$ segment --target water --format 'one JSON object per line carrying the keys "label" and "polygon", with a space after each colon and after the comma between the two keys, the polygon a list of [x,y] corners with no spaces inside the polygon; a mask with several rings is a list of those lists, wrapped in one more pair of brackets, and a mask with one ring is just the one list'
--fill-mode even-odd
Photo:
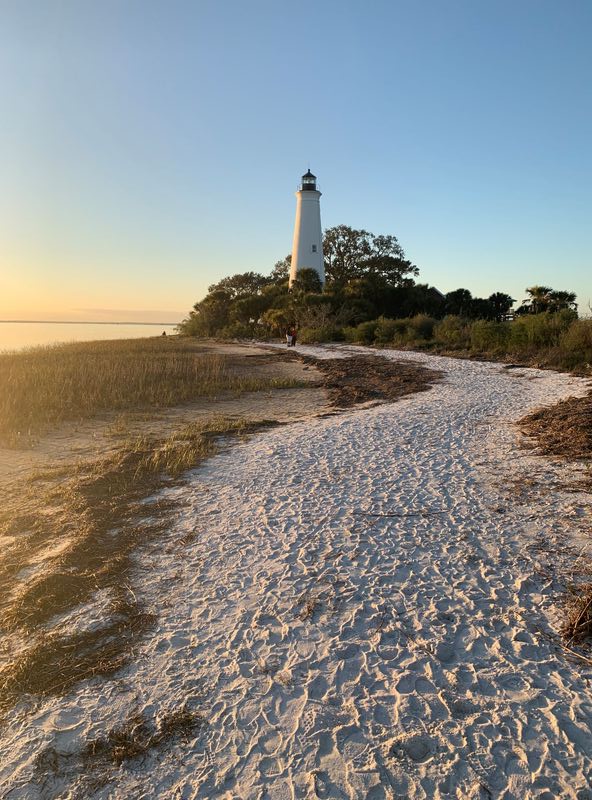
{"label": "water", "polygon": [[0,352],[18,350],[33,346],[44,345],[67,342],[135,338],[158,336],[164,330],[169,334],[174,333],[176,326],[172,324],[89,323],[37,322],[0,322]]}

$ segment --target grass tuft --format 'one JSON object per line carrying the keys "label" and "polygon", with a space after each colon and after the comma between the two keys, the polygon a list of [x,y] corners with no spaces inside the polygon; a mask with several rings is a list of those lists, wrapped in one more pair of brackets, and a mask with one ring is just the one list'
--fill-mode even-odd
{"label": "grass tuft", "polygon": [[146,754],[176,740],[186,740],[196,733],[205,723],[205,719],[199,712],[192,710],[186,704],[179,709],[163,715],[154,726],[142,713],[130,716],[123,725],[111,729],[106,736],[89,741],[81,754],[82,759],[86,764],[96,768],[100,762],[117,766]]}
{"label": "grass tuft", "polygon": [[206,723],[204,716],[199,711],[191,709],[186,703],[179,708],[165,713],[155,720],[150,719],[142,712],[133,712],[121,725],[111,728],[105,735],[89,740],[81,749],[70,752],[63,752],[50,745],[41,750],[35,759],[36,778],[42,782],[51,774],[71,779],[82,774],[86,789],[91,793],[93,787],[105,785],[113,768],[179,743],[189,741]]}

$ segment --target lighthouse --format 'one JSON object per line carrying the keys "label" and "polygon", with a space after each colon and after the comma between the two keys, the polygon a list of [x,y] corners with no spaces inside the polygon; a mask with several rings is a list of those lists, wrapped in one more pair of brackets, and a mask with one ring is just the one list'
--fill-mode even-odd
{"label": "lighthouse", "polygon": [[289,286],[296,280],[298,269],[311,268],[317,272],[324,287],[325,280],[324,265],[322,247],[322,235],[320,211],[320,202],[321,192],[317,189],[316,178],[309,169],[302,177],[301,182],[295,194],[297,200]]}

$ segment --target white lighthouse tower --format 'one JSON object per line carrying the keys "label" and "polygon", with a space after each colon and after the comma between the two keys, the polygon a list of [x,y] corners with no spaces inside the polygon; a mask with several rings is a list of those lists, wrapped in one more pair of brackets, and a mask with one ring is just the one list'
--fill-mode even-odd
{"label": "white lighthouse tower", "polygon": [[305,268],[313,268],[318,274],[323,286],[325,282],[324,264],[322,248],[322,234],[320,212],[320,200],[321,194],[316,185],[316,177],[309,169],[303,177],[296,194],[297,201],[289,284],[290,288],[297,275],[298,270]]}

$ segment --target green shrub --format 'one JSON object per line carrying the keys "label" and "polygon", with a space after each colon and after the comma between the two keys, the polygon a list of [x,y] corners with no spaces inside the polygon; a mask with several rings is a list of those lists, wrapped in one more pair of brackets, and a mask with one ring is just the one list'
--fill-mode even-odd
{"label": "green shrub", "polygon": [[419,314],[407,320],[407,338],[409,342],[418,341],[426,341],[433,338],[434,330],[436,324],[436,320],[424,314]]}
{"label": "green shrub", "polygon": [[574,351],[592,351],[592,319],[576,320],[562,333],[560,339],[560,345],[562,349]]}
{"label": "green shrub", "polygon": [[331,325],[326,325],[322,326],[301,328],[298,333],[298,341],[304,344],[312,344],[320,342],[340,341],[344,341],[344,335],[342,329]]}
{"label": "green shrub", "polygon": [[268,330],[256,324],[247,324],[239,322],[234,322],[224,327],[218,331],[217,336],[226,339],[262,339],[269,338]]}
{"label": "green shrub", "polygon": [[470,337],[471,323],[461,317],[453,315],[449,315],[435,325],[434,335],[437,342],[452,348],[468,348],[470,344]]}
{"label": "green shrub", "polygon": [[535,348],[550,348],[558,345],[561,336],[577,318],[575,312],[567,309],[557,313],[526,314],[515,319],[510,325],[510,346],[518,349]]}
{"label": "green shrub", "polygon": [[398,318],[393,321],[395,330],[393,340],[396,343],[402,343],[406,341],[408,336],[408,329],[410,318]]}
{"label": "green shrub", "polygon": [[529,328],[526,322],[526,318],[522,316],[514,319],[510,324],[509,346],[511,350],[527,350],[529,346]]}
{"label": "green shrub", "polygon": [[379,344],[387,344],[393,342],[398,329],[397,320],[382,317],[379,317],[375,331],[375,341]]}
{"label": "green shrub", "polygon": [[471,348],[482,351],[490,351],[505,352],[510,338],[510,328],[508,323],[483,320],[476,320],[471,327],[470,334]]}
{"label": "green shrub", "polygon": [[368,345],[374,342],[376,330],[379,323],[378,319],[365,322],[359,324],[355,330],[355,341],[360,344]]}
{"label": "green shrub", "polygon": [[357,328],[352,326],[346,326],[341,329],[344,340],[348,343],[355,343],[357,340]]}
{"label": "green shrub", "polygon": [[569,368],[573,368],[577,366],[588,366],[592,365],[592,320],[575,320],[561,335],[559,341],[559,349],[562,360]]}

